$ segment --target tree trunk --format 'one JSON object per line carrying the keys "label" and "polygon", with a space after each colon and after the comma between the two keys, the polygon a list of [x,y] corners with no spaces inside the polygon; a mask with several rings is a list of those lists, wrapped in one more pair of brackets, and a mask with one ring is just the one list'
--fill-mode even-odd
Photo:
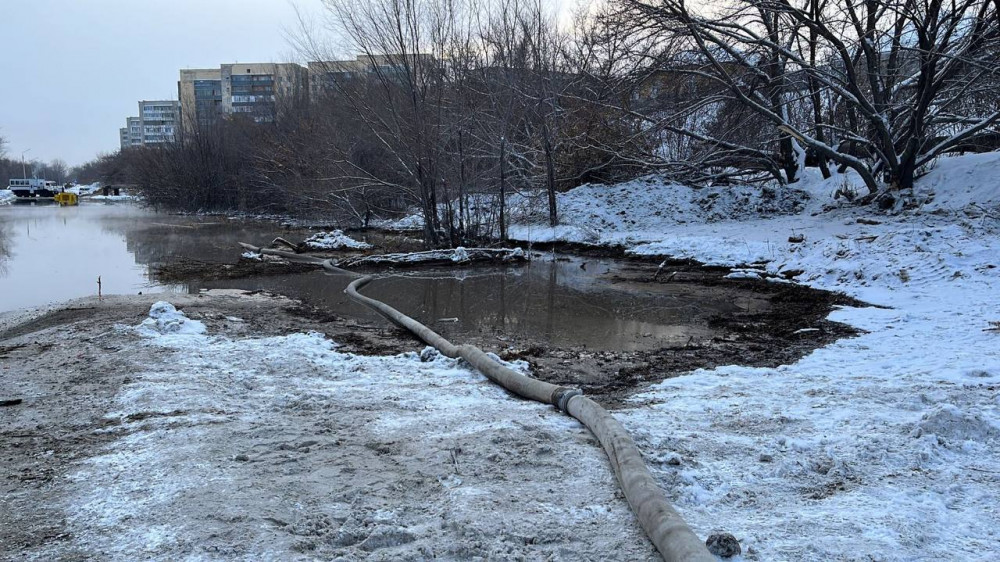
{"label": "tree trunk", "polygon": [[507,241],[506,215],[505,211],[506,203],[506,139],[502,137],[500,145],[499,178],[499,225],[500,241]]}
{"label": "tree trunk", "polygon": [[546,164],[547,187],[549,218],[550,226],[555,227],[558,223],[556,195],[555,174],[552,145],[547,124],[543,123],[543,142]]}

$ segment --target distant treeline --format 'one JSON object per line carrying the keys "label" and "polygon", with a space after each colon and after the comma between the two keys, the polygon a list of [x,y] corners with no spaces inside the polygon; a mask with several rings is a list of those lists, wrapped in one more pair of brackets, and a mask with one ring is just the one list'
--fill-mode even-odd
{"label": "distant treeline", "polygon": [[[784,184],[797,181],[805,166],[818,167],[825,176],[853,169],[873,194],[905,190],[944,152],[996,149],[1000,142],[1000,38],[996,3],[988,0],[959,0],[946,5],[932,0],[874,0],[860,4],[846,0],[746,0],[701,2],[613,0],[560,26],[534,2],[328,0],[324,3],[339,33],[372,64],[360,71],[331,64],[323,76],[324,94],[280,96],[273,117],[234,116],[195,131],[185,131],[171,147],[130,149],[94,164],[106,177],[137,185],[151,203],[176,208],[324,216],[360,227],[373,218],[414,206],[422,211],[428,244],[447,245],[490,234],[506,237],[506,195],[526,190],[541,192],[551,225],[558,222],[555,193],[586,182],[611,182],[655,171],[689,184],[768,182]],[[336,59],[316,46],[324,42],[303,32],[299,47],[310,60]]]}

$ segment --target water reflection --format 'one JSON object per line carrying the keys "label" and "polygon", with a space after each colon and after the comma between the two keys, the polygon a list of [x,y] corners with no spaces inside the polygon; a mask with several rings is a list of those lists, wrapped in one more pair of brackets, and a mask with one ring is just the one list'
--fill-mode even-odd
{"label": "water reflection", "polygon": [[[233,264],[240,257],[238,242],[267,243],[278,234],[295,241],[306,237],[305,231],[282,231],[272,223],[228,220],[216,217],[187,217],[166,215],[128,205],[83,204],[78,207],[54,207],[38,205],[0,206],[0,312],[96,294],[96,279],[101,275],[104,294],[161,291],[198,291],[203,288],[233,288],[270,291],[288,295],[342,315],[375,320],[375,314],[349,301],[342,291],[350,279],[344,276],[330,276],[319,271],[293,275],[192,283],[182,286],[164,285],[149,277],[149,266],[180,258]],[[482,340],[522,338],[526,341],[559,346],[583,345],[596,349],[636,349],[678,345],[712,336],[706,321],[713,315],[730,313],[741,307],[715,289],[679,284],[629,286],[613,283],[610,277],[621,265],[614,261],[589,260],[585,269],[580,260],[558,261],[543,259],[522,267],[482,268],[428,272],[380,279],[367,287],[365,293],[384,301],[457,340],[472,334]],[[764,307],[767,303],[757,300],[745,306]]]}
{"label": "water reflection", "polygon": [[[599,274],[580,271],[578,262],[560,262],[536,261],[525,267],[396,276],[380,279],[366,286],[365,294],[384,301],[448,337],[461,341],[471,335],[486,342],[516,340],[555,346],[585,346],[592,349],[637,350],[679,345],[710,338],[714,333],[706,326],[710,316],[738,311],[741,306],[710,288],[681,285],[660,285],[653,287],[611,286],[603,271],[618,266],[612,262],[603,263]],[[374,313],[348,300],[342,290],[352,278],[318,272],[287,276],[195,283],[192,288],[238,288],[275,291],[345,315],[373,320],[379,319]],[[767,305],[762,302],[753,302],[757,309]]]}
{"label": "water reflection", "polygon": [[10,261],[11,251],[11,239],[12,237],[10,231],[11,228],[5,221],[0,224],[0,279],[6,276],[8,272],[8,262]]}
{"label": "water reflection", "polygon": [[142,291],[182,290],[182,287],[165,287],[150,283],[145,266],[136,262],[126,243],[126,232],[139,227],[151,217],[150,213],[131,206],[81,205],[77,207],[62,207],[30,201],[0,208],[0,222],[5,226],[8,258],[6,274],[0,278],[0,311],[36,306],[97,294],[97,278],[101,276],[103,293],[133,294]]}

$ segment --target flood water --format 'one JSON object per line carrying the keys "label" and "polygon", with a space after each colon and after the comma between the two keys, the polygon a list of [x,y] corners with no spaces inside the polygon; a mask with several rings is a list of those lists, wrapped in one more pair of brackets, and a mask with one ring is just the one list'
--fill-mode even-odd
{"label": "flood water", "polygon": [[[677,345],[710,337],[708,317],[766,305],[750,297],[741,301],[704,287],[681,284],[625,284],[612,281],[622,264],[613,260],[569,258],[554,260],[548,255],[525,266],[452,269],[411,273],[374,281],[364,292],[391,305],[448,336],[477,335],[501,341],[515,339],[547,345],[629,350]],[[263,245],[279,235],[297,242],[309,233],[284,231],[274,223],[161,214],[132,205],[83,202],[79,207],[0,205],[0,312],[63,301],[72,298],[97,295],[99,276],[103,294],[135,294],[141,292],[197,292],[202,289],[233,288],[278,292],[341,315],[365,319],[377,319],[370,311],[347,300],[342,291],[351,278],[320,272],[171,285],[158,284],[150,275],[150,265],[178,258],[234,264],[241,254],[238,241]]]}

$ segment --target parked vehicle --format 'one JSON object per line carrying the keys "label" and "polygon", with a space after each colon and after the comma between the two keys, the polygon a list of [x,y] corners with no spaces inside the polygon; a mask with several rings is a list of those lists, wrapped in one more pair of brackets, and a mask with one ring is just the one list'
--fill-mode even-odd
{"label": "parked vehicle", "polygon": [[40,197],[51,198],[61,191],[60,187],[53,181],[44,180],[35,178],[10,178],[8,188],[18,197]]}

